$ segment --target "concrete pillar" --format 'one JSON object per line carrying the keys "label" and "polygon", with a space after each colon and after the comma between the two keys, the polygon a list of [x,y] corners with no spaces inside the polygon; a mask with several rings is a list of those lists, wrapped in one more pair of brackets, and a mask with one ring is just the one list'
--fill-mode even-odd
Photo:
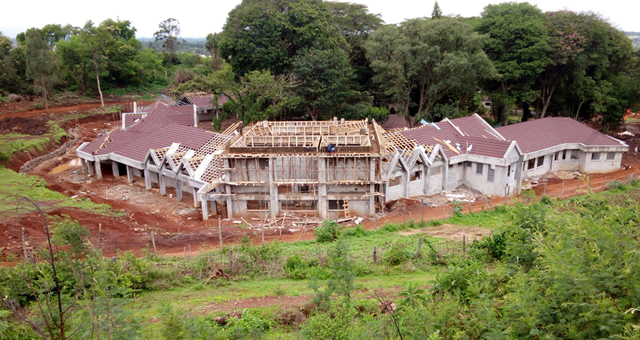
{"label": "concrete pillar", "polygon": [[149,190],[152,188],[151,179],[151,172],[146,168],[146,164],[145,166],[144,173],[145,183],[146,189]]}
{"label": "concrete pillar", "polygon": [[119,171],[119,167],[117,162],[113,161],[111,162],[112,168],[113,176],[117,178],[120,177]]}
{"label": "concrete pillar", "polygon": [[277,163],[275,158],[269,158],[268,165],[268,181],[270,192],[269,208],[271,219],[274,220],[276,219],[279,212],[278,189],[277,185],[274,184],[275,180],[274,176],[276,168],[276,163]]}
{"label": "concrete pillar", "polygon": [[[233,202],[231,194],[232,192],[231,187],[230,185],[226,185],[225,188],[225,192],[227,193],[227,197],[226,201],[227,205],[227,214],[228,218],[232,218],[234,216],[233,211]],[[204,201],[203,204],[205,204]]]}
{"label": "concrete pillar", "polygon": [[425,177],[424,182],[424,193],[425,195],[429,195],[430,178],[431,172],[431,167],[425,165],[424,169],[424,173],[423,171]]}
{"label": "concrete pillar", "polygon": [[182,181],[177,177],[175,178],[176,184],[175,188],[176,192],[176,197],[177,201],[181,201],[183,200]]}
{"label": "concrete pillar", "polygon": [[515,196],[516,193],[520,195],[523,176],[523,168],[525,163],[524,158],[524,156],[520,155],[519,159],[516,166],[515,181],[516,179],[516,190],[513,191]]}
{"label": "concrete pillar", "polygon": [[448,177],[449,171],[449,161],[444,161],[443,159],[442,165],[443,169],[442,174],[442,189],[443,191],[447,190]]}
{"label": "concrete pillar", "polygon": [[[375,184],[370,184],[370,192],[371,196],[369,198],[369,215],[372,216],[375,214],[375,197],[377,196],[374,196],[375,192]],[[368,157],[369,163],[369,180],[373,182],[375,175],[375,170],[376,164],[375,159],[369,158]]]}
{"label": "concrete pillar", "polygon": [[127,165],[126,167],[127,171],[127,179],[129,183],[133,183],[133,173],[131,167]]}
{"label": "concrete pillar", "polygon": [[100,160],[96,160],[94,161],[96,174],[97,179],[102,179],[102,175],[101,168]]}
{"label": "concrete pillar", "polygon": [[203,220],[208,220],[209,218],[209,210],[208,205],[206,200],[202,200],[201,204],[202,208]]}
{"label": "concrete pillar", "polygon": [[194,202],[194,207],[197,208],[200,206],[200,202],[197,198],[197,189],[193,187],[192,188],[192,194]]}
{"label": "concrete pillar", "polygon": [[215,200],[211,200],[213,201],[210,201],[211,209],[211,213],[212,215],[216,215],[218,214],[217,209],[216,201]]}
{"label": "concrete pillar", "polygon": [[87,162],[86,160],[81,158],[82,172],[83,173],[88,173],[88,169]]}
{"label": "concrete pillar", "polygon": [[158,176],[160,191],[161,195],[166,195],[166,184],[165,177],[162,173],[162,169],[159,169]]}
{"label": "concrete pillar", "polygon": [[405,169],[405,174],[404,181],[403,186],[404,184],[404,196],[408,198],[409,196],[410,198],[410,180],[412,172],[413,169],[409,168],[407,169]]}
{"label": "concrete pillar", "polygon": [[[328,217],[327,194],[327,184],[318,184],[318,200],[317,205],[320,218],[324,220]],[[327,158],[318,158],[318,183],[327,183]]]}

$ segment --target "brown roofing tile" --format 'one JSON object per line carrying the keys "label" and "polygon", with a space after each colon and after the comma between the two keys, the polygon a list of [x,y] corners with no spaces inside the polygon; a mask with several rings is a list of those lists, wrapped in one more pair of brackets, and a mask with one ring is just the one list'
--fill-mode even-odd
{"label": "brown roofing tile", "polygon": [[547,118],[519,123],[498,128],[496,130],[508,140],[516,140],[523,153],[529,153],[541,150],[565,143],[576,143],[583,144],[587,146],[617,146],[624,145],[621,141],[601,133],[569,117],[547,117]]}
{"label": "brown roofing tile", "polygon": [[115,154],[142,162],[145,158],[149,149],[157,149],[166,147],[170,147],[172,143],[179,143],[184,146],[191,149],[197,150],[205,144],[212,138],[214,138],[216,134],[197,128],[179,125],[180,124],[171,124],[162,127],[150,133],[129,145],[114,152]]}

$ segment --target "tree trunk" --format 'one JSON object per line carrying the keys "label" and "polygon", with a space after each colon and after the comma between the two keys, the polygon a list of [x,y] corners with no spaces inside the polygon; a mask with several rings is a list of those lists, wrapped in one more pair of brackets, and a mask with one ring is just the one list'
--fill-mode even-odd
{"label": "tree trunk", "polygon": [[44,96],[45,102],[45,106],[47,114],[49,113],[48,96],[46,85],[44,78],[44,77],[41,73],[41,79]]}
{"label": "tree trunk", "polygon": [[468,99],[470,95],[468,94],[470,93],[464,93],[460,98],[458,103],[458,107],[460,111],[462,111],[464,106],[464,105]]}
{"label": "tree trunk", "polygon": [[556,86],[554,85],[550,90],[547,98],[545,99],[543,94],[542,100],[543,98],[543,107],[542,111],[540,115],[540,118],[544,118],[551,99]]}
{"label": "tree trunk", "polygon": [[576,119],[577,121],[581,107],[585,102],[591,99],[592,98],[587,98],[580,102],[580,103],[577,109],[575,120]]}
{"label": "tree trunk", "polygon": [[99,70],[97,60],[97,53],[94,49],[93,58],[94,65],[94,69],[96,76],[96,80],[99,93],[101,102],[101,107],[104,107],[104,103],[103,96],[101,89],[101,87],[99,77]]}
{"label": "tree trunk", "polygon": [[508,110],[509,110],[508,106],[506,102],[508,91],[507,87],[506,87],[503,82],[502,86],[502,91],[504,95],[504,101],[502,109],[501,124],[503,126],[507,126],[508,124],[509,113]]}
{"label": "tree trunk", "polygon": [[521,121],[523,122],[527,121],[532,117],[529,103],[521,103],[523,113]]}

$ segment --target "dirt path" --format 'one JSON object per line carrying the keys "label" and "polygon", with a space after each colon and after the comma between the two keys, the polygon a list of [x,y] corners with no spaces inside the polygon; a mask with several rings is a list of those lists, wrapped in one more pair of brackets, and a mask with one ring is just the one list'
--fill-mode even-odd
{"label": "dirt path", "polygon": [[[72,112],[83,112],[100,107],[101,103],[84,103],[72,105],[64,106],[57,106],[49,108],[49,115],[57,115]],[[46,109],[34,109],[32,110],[23,111],[17,112],[6,112],[6,110],[3,110],[2,117],[18,117],[27,118],[38,117],[43,115],[47,115]],[[128,105],[133,101],[105,101],[105,105]]]}

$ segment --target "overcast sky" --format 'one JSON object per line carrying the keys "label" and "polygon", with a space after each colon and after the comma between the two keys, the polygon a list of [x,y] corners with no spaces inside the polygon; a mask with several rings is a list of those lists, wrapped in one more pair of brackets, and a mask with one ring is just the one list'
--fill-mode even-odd
{"label": "overcast sky", "polygon": [[[204,37],[209,33],[221,31],[228,14],[242,0],[210,1],[190,1],[186,3],[162,0],[151,1],[121,0],[114,0],[103,2],[91,2],[76,0],[32,0],[25,2],[13,0],[3,3],[0,18],[0,30],[3,34],[13,38],[19,33],[31,27],[41,27],[47,24],[71,24],[75,26],[83,26],[88,19],[98,23],[108,18],[126,20],[130,20],[137,31],[137,37],[151,37],[157,29],[158,23],[170,17],[175,18],[181,22],[182,37]],[[640,32],[640,0],[540,0],[531,2],[544,11],[566,9],[578,12],[585,11],[592,11],[600,14],[621,30]],[[350,2],[367,4],[371,13],[381,14],[381,18],[387,23],[397,23],[410,18],[430,16],[435,1],[401,0],[351,0]],[[439,4],[444,14],[458,14],[466,17],[479,16],[485,6],[507,1],[441,0]]]}

